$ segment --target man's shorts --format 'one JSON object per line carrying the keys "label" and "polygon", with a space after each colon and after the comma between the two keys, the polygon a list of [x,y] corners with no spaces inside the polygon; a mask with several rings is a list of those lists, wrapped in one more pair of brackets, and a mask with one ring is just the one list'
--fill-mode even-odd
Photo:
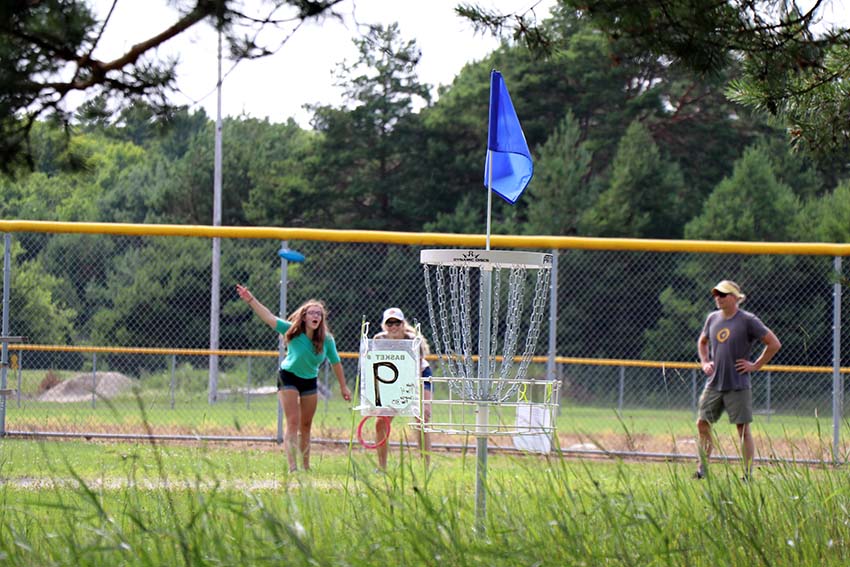
{"label": "man's shorts", "polygon": [[277,388],[279,391],[284,390],[297,390],[300,396],[304,396],[313,395],[318,393],[318,385],[317,378],[310,378],[308,379],[302,378],[286,370],[280,369],[277,381]]}
{"label": "man's shorts", "polygon": [[699,419],[710,423],[716,423],[725,409],[731,424],[747,424],[753,422],[752,399],[752,389],[721,391],[705,388],[699,400],[698,409]]}

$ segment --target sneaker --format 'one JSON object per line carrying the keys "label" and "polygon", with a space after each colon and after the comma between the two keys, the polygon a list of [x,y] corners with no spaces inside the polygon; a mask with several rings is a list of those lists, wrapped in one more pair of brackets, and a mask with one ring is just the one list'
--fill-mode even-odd
{"label": "sneaker", "polygon": [[693,475],[693,479],[697,480],[701,480],[705,478],[705,474],[701,469],[700,471],[699,469],[695,471]]}

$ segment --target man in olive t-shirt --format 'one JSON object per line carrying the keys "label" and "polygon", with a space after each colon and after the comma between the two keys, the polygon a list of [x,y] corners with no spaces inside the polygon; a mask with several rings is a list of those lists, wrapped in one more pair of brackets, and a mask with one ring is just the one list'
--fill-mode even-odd
{"label": "man in olive t-shirt", "polygon": [[[699,479],[705,477],[709,458],[713,448],[711,428],[725,409],[731,423],[736,425],[742,444],[742,454],[745,468],[744,477],[749,478],[754,454],[754,446],[749,425],[752,421],[752,397],[750,373],[759,370],[771,360],[782,345],[774,334],[756,315],[738,308],[746,297],[737,283],[724,279],[711,290],[718,310],[708,315],[697,344],[702,370],[709,377],[699,401],[699,414],[697,422],[700,441],[700,462],[695,477]],[[760,341],[766,346],[757,359],[752,363],[749,358],[753,343]]]}

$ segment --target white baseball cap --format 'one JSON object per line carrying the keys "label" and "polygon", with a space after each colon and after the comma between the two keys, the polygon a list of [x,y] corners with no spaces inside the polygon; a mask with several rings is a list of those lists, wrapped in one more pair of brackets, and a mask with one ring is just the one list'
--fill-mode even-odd
{"label": "white baseball cap", "polygon": [[405,321],[404,315],[401,309],[393,307],[386,309],[383,313],[382,324],[385,324],[388,320],[392,319],[396,319],[403,322]]}

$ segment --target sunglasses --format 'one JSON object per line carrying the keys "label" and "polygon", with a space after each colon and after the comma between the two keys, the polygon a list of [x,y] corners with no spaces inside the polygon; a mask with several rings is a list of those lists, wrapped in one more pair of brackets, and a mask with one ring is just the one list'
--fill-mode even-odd
{"label": "sunglasses", "polygon": [[728,293],[718,292],[716,291],[712,293],[715,297],[724,298],[731,294]]}
{"label": "sunglasses", "polygon": [[386,321],[385,325],[389,327],[398,326],[402,324],[402,322],[398,320],[390,320]]}

